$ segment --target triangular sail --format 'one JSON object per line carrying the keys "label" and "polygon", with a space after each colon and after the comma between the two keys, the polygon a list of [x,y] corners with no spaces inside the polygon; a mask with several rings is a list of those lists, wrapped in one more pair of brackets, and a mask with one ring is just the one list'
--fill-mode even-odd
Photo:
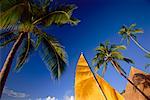
{"label": "triangular sail", "polygon": [[77,64],[76,70],[75,83],[75,100],[106,100],[103,94],[104,93],[107,99],[108,100],[124,100],[123,96],[122,96],[109,85],[104,79],[97,75],[96,76],[96,77],[98,81],[100,86],[101,86],[102,90],[99,87],[90,68],[89,68],[88,64],[83,55],[84,54],[81,54]]}

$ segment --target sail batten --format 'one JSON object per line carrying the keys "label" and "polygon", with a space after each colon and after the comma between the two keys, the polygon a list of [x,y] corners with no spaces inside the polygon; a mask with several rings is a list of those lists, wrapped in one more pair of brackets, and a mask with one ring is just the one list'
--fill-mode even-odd
{"label": "sail batten", "polygon": [[[122,96],[114,89],[102,78],[97,74],[95,75],[96,77],[94,77],[94,76],[85,58],[84,58],[83,54],[81,54],[77,64],[76,70],[75,81],[75,100],[106,100],[107,97],[107,100],[124,100],[123,96]],[[96,78],[96,80],[94,79]],[[99,86],[100,84],[100,88]],[[106,95],[106,99],[105,97]]]}

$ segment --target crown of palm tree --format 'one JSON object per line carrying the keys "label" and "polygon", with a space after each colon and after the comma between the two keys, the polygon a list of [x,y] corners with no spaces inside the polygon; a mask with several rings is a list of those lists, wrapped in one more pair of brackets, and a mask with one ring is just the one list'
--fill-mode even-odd
{"label": "crown of palm tree", "polygon": [[130,40],[130,36],[131,36],[135,39],[137,39],[137,36],[136,35],[140,33],[143,33],[143,30],[138,28],[136,28],[136,24],[132,24],[128,27],[125,25],[123,25],[118,33],[118,34],[122,35],[122,40],[125,40],[126,38],[127,42],[128,44]]}
{"label": "crown of palm tree", "polygon": [[118,71],[122,73],[122,71],[125,75],[126,74],[122,67],[116,62],[117,60],[121,60],[126,62],[129,63],[133,63],[133,61],[131,59],[124,57],[120,51],[120,50],[124,50],[127,48],[123,45],[111,45],[108,41],[103,44],[102,43],[96,48],[96,52],[97,52],[94,58],[93,59],[93,65],[95,66],[95,70],[98,70],[100,67],[101,66],[103,65],[103,69],[102,74],[103,76],[107,69],[107,64],[112,61],[115,61],[116,66],[117,66],[116,69]]}
{"label": "crown of palm tree", "polygon": [[62,73],[64,72],[65,66],[67,62],[67,56],[63,46],[52,36],[46,33],[41,29],[44,27],[48,27],[54,24],[59,25],[67,24],[76,25],[78,24],[79,20],[73,17],[72,18],[72,13],[77,7],[74,5],[65,5],[53,7],[51,7],[53,1],[49,0],[40,0],[35,2],[34,0],[1,0],[0,3],[1,12],[0,15],[1,16],[0,21],[0,31],[1,29],[0,38],[0,46],[3,47],[7,45],[12,42],[16,41],[20,34],[20,33],[24,33],[24,36],[22,44],[20,48],[16,66],[16,68],[15,68],[17,71],[21,69],[23,65],[27,60],[27,59],[32,52],[41,45],[42,45],[42,51],[41,51],[43,59],[55,78],[59,78]]}

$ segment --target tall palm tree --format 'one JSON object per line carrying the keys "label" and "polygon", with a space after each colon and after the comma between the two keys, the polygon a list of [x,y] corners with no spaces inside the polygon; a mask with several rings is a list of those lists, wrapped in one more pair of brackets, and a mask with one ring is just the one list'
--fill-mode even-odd
{"label": "tall palm tree", "polygon": [[51,1],[52,0],[1,0],[0,3],[1,12],[0,15],[0,31],[1,29],[0,38],[0,47],[4,47],[13,42],[14,43],[4,63],[0,72],[0,98],[2,94],[2,93],[6,80],[11,68],[12,63],[17,51],[19,51],[17,62],[15,69],[18,71],[20,70],[27,59],[32,52],[33,51],[40,46],[42,51],[41,50],[43,60],[46,64],[48,68],[51,72],[53,77],[57,79],[59,78],[64,71],[66,64],[67,58],[66,53],[63,46],[51,35],[45,32],[44,32],[43,28],[45,27],[49,27],[54,24],[57,25],[62,25],[66,24],[77,25],[79,21],[78,19],[72,17],[73,10],[77,8],[76,7],[75,5],[55,5],[55,7]]}
{"label": "tall palm tree", "polygon": [[124,57],[120,51],[118,50],[125,50],[126,48],[125,46],[121,45],[110,45],[110,43],[109,42],[105,42],[105,44],[102,44],[102,43],[96,48],[96,52],[97,52],[94,58],[93,59],[93,63],[95,67],[95,70],[98,70],[103,64],[103,68],[102,75],[103,77],[107,69],[108,65],[108,63],[111,63],[113,67],[117,70],[118,73],[122,76],[137,89],[144,97],[148,99],[148,97],[135,85],[134,85],[132,81],[130,81],[126,75],[126,73],[120,65],[119,66],[118,60],[127,62],[128,63],[133,63],[133,61],[131,59]]}
{"label": "tall palm tree", "polygon": [[140,45],[137,40],[137,36],[136,35],[140,33],[144,33],[142,32],[144,31],[138,28],[136,28],[136,24],[132,24],[128,27],[125,25],[122,26],[122,27],[118,33],[121,35],[122,35],[122,39],[127,39],[128,44],[130,42],[130,38],[141,50],[143,50],[145,53],[150,54],[150,51],[147,50]]}

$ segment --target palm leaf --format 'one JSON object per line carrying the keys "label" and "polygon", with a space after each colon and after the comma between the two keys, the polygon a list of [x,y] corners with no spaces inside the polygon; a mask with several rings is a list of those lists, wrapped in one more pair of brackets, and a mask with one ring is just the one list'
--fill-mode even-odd
{"label": "palm leaf", "polygon": [[124,24],[119,31],[118,34],[123,35],[126,33],[127,29],[127,28]]}
{"label": "palm leaf", "polygon": [[34,21],[33,24],[41,23],[42,22],[45,26],[49,26],[53,24],[55,24],[60,25],[70,23],[68,24],[77,25],[80,21],[77,19],[72,17],[73,10],[74,11],[77,7],[74,5],[65,5],[67,6],[62,6],[53,11],[52,11],[47,14],[43,16],[45,17],[42,17]]}
{"label": "palm leaf", "polygon": [[135,29],[131,31],[133,33],[131,34],[143,33],[144,33],[142,29]]}
{"label": "palm leaf", "polygon": [[102,73],[102,77],[104,77],[105,72],[106,74],[107,68],[107,62],[104,62],[103,67]]}
{"label": "palm leaf", "polygon": [[80,20],[75,19],[77,20],[71,18],[71,16],[70,16],[64,11],[55,11],[50,13],[49,12],[48,16],[47,16],[42,20],[44,25],[46,26],[50,26],[51,24],[55,24],[60,25],[65,24],[69,23],[67,24],[77,25],[79,21]]}
{"label": "palm leaf", "polygon": [[4,12],[0,13],[1,18],[0,19],[0,29],[3,30],[17,30],[16,27],[16,26],[18,22],[21,17],[21,16],[24,11],[24,6],[25,8],[24,3],[20,3],[16,5]]}
{"label": "palm leaf", "polygon": [[150,58],[150,54],[148,54],[144,57]]}
{"label": "palm leaf", "polygon": [[10,9],[17,4],[22,3],[26,0],[0,0],[0,3],[1,13],[6,11]]}
{"label": "palm leaf", "polygon": [[105,53],[106,51],[105,44],[104,46],[101,42],[100,47],[99,45],[96,49],[96,51]]}
{"label": "palm leaf", "polygon": [[111,56],[113,59],[122,60],[123,60],[124,57],[121,52],[113,51],[112,53],[111,51]]}
{"label": "palm leaf", "polygon": [[64,11],[70,16],[72,16],[73,11],[78,8],[77,7],[77,6],[73,4],[69,4],[71,5],[63,5],[57,8],[56,10],[59,11]]}
{"label": "palm leaf", "polygon": [[135,22],[134,24],[131,24],[129,28],[131,30],[135,28],[136,26]]}
{"label": "palm leaf", "polygon": [[115,46],[111,46],[111,50],[114,51],[122,50],[126,50],[126,46],[122,45],[113,45]]}
{"label": "palm leaf", "polygon": [[123,59],[125,62],[134,64],[134,61],[131,59],[127,58],[123,58]]}
{"label": "palm leaf", "polygon": [[12,32],[4,32],[0,34],[0,47],[6,46],[8,44],[12,42],[17,39],[18,36]]}
{"label": "palm leaf", "polygon": [[25,38],[22,44],[22,46],[20,52],[20,53],[17,59],[17,63],[15,69],[17,71],[21,70],[21,69],[27,60],[28,56],[29,58],[29,54],[31,54],[34,50],[34,46],[32,45],[34,45],[30,38],[30,34],[28,32],[27,35],[28,33],[27,38]]}
{"label": "palm leaf", "polygon": [[52,73],[55,78],[58,79],[64,71],[66,66],[67,61],[66,58],[66,54],[63,47],[60,45],[58,41],[51,36],[49,36],[45,34],[43,34],[42,43],[42,56],[43,60],[48,67],[48,68]]}
{"label": "palm leaf", "polygon": [[95,61],[95,66],[94,70],[97,71],[105,61],[104,60],[100,60],[96,62]]}

